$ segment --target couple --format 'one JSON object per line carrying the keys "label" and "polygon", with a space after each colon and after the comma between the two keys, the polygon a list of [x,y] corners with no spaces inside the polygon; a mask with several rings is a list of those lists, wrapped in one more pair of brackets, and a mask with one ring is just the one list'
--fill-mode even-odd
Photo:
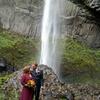
{"label": "couple", "polygon": [[43,87],[43,71],[38,69],[37,66],[38,68],[38,64],[32,64],[31,67],[27,66],[23,69],[23,74],[21,78],[21,83],[23,86],[23,88],[21,92],[20,99],[18,100],[33,100],[33,99],[35,95],[35,100],[39,100],[40,89],[42,85]]}

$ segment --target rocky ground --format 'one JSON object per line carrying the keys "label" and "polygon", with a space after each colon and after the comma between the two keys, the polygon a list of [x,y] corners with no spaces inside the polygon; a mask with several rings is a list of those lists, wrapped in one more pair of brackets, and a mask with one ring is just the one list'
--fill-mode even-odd
{"label": "rocky ground", "polygon": [[[69,84],[60,82],[57,77],[52,70],[52,69],[42,66],[44,67],[40,67],[44,72],[44,85],[42,89],[41,90],[41,94],[40,98],[42,98],[39,100],[100,100],[100,86],[98,85],[81,84]],[[13,100],[17,100],[18,100],[19,90],[21,89],[21,85],[19,80],[20,78],[21,72],[23,71],[17,71],[19,72],[15,72],[13,76],[10,80],[6,81],[4,86],[3,87],[4,94],[6,95],[4,100],[12,100],[11,98],[13,98]]]}

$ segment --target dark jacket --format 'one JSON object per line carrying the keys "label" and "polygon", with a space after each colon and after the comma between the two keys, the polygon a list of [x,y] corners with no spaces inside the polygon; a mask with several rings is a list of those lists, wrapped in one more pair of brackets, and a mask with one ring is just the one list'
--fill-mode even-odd
{"label": "dark jacket", "polygon": [[41,86],[42,85],[43,87],[43,71],[42,70],[38,70],[38,72],[35,71],[37,70],[34,70],[31,72],[32,78],[36,80],[36,85],[40,85]]}

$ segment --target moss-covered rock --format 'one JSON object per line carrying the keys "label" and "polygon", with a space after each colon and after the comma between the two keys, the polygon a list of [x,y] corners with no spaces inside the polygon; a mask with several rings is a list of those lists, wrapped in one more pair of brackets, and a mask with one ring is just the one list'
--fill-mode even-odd
{"label": "moss-covered rock", "polygon": [[15,66],[19,67],[24,65],[30,63],[30,61],[34,61],[36,52],[37,52],[36,43],[37,43],[35,39],[34,41],[34,39],[29,37],[25,37],[21,35],[15,34],[13,34],[7,31],[3,31],[1,32],[0,33],[0,57],[2,57],[6,59],[8,63],[9,63],[13,66]]}
{"label": "moss-covered rock", "polygon": [[65,47],[64,50],[63,57],[62,66],[61,68],[62,72],[61,72],[63,77],[66,77],[66,80],[69,81],[69,80],[73,82],[73,81],[80,82],[87,82],[97,80],[99,80],[100,76],[99,78],[100,68],[100,52],[99,48],[98,50],[87,47],[85,44],[81,43],[78,41],[74,39],[70,39],[70,38],[66,40],[65,39],[64,46]]}
{"label": "moss-covered rock", "polygon": [[[39,68],[42,70],[43,70],[44,76],[44,84],[42,90],[41,88],[40,96],[40,100],[99,100],[100,92],[100,86],[96,84],[70,84],[62,83],[58,78],[51,68],[49,68],[46,66],[41,65]],[[4,91],[5,97],[1,100],[18,100],[20,95],[20,93],[18,92],[21,88],[21,85],[19,80],[22,73],[21,69],[20,71],[18,71],[14,73],[12,78],[11,78],[5,83],[4,87]]]}
{"label": "moss-covered rock", "polygon": [[7,73],[4,73],[0,74],[0,100],[4,100],[5,95],[4,94],[3,90],[4,86],[3,88],[4,83],[5,83],[14,75],[9,73],[5,72]]}

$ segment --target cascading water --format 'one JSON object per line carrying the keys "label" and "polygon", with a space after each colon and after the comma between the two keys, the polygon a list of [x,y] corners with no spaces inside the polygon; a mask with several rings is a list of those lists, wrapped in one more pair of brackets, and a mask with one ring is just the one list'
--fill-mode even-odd
{"label": "cascading water", "polygon": [[45,0],[44,12],[43,15],[42,23],[41,40],[41,49],[40,64],[43,64],[48,66],[52,68],[60,80],[61,81],[63,82],[68,81],[72,82],[74,79],[73,75],[75,74],[71,74],[65,70],[69,69],[70,72],[70,69],[68,65],[67,67],[67,65],[63,67],[62,65],[60,68],[60,62],[63,66],[64,64],[63,58],[62,61],[61,63],[61,58],[65,57],[63,56],[62,56],[65,52],[63,54],[62,50],[63,52],[66,48],[64,43],[66,43],[65,41],[67,37],[72,36],[73,36],[77,28],[75,27],[78,27],[73,25],[77,25],[77,23],[75,24],[76,21],[80,19],[76,16],[80,14],[80,9],[72,3],[67,0]]}
{"label": "cascading water", "polygon": [[58,62],[56,61],[58,56],[57,51],[58,53],[57,46],[57,41],[59,37],[60,29],[60,18],[59,16],[60,12],[59,14],[60,10],[61,0],[45,0],[45,3],[43,16],[42,25],[41,40],[41,53],[40,60],[40,64],[44,64],[49,66],[50,67],[55,71],[58,69],[55,67],[59,65],[55,64]]}

